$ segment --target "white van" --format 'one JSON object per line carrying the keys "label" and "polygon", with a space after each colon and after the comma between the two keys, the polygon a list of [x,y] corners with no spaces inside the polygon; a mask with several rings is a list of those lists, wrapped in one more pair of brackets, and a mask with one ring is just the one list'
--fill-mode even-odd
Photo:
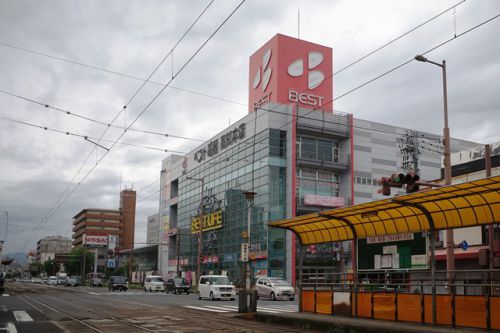
{"label": "white van", "polygon": [[165,290],[165,286],[164,281],[161,276],[151,275],[150,276],[146,276],[144,282],[144,291],[151,291],[149,292],[155,291],[155,292],[159,291],[164,292]]}
{"label": "white van", "polygon": [[57,285],[57,277],[55,276],[50,276],[48,279],[48,285],[55,285],[53,286]]}
{"label": "white van", "polygon": [[206,275],[200,277],[198,287],[199,299],[206,298],[213,300],[226,299],[235,300],[236,294],[235,287],[230,282],[227,276],[217,275]]}

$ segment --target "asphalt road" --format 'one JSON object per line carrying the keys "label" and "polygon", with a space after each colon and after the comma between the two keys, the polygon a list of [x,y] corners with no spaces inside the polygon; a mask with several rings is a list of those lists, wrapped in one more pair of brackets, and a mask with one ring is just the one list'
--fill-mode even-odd
{"label": "asphalt road", "polygon": [[[238,301],[221,301],[199,300],[197,294],[183,295],[144,292],[143,290],[130,290],[126,292],[109,292],[107,288],[69,287],[13,283],[8,285],[5,293],[0,298],[0,333],[31,332],[43,333],[70,332],[179,332],[277,332],[304,332],[294,328],[242,319],[237,312]],[[259,299],[257,312],[276,313],[298,312],[298,301],[275,301]]]}

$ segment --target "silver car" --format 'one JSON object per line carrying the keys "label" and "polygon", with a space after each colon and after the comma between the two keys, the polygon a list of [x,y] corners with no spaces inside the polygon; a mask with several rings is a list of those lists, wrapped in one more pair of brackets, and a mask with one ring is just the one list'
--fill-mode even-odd
{"label": "silver car", "polygon": [[256,282],[255,287],[257,291],[258,297],[267,297],[274,301],[275,300],[282,299],[294,301],[295,297],[295,291],[293,287],[286,281],[279,278],[259,277]]}

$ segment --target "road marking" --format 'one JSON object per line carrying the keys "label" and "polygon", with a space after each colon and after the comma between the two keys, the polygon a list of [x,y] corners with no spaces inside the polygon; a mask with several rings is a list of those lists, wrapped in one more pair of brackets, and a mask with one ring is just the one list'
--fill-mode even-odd
{"label": "road marking", "polygon": [[23,310],[19,310],[21,311],[12,311],[12,312],[14,316],[18,322],[33,321],[33,320],[29,314],[25,311]]}
{"label": "road marking", "polygon": [[14,324],[12,323],[7,323],[7,332],[10,333],[16,333],[18,332]]}
{"label": "road marking", "polygon": [[94,295],[101,295],[98,293],[92,292],[88,292],[89,294]]}
{"label": "road marking", "polygon": [[5,297],[10,296],[9,294],[3,294],[1,295]]}
{"label": "road marking", "polygon": [[[199,307],[193,306],[183,306],[186,307],[201,310],[207,311],[222,312],[234,312],[238,311],[238,306],[232,305],[224,305],[216,306],[207,305]],[[258,306],[257,308],[257,312],[273,313],[277,313],[288,312],[286,313],[294,312],[298,312],[298,310],[280,308],[279,306],[273,307]]]}
{"label": "road marking", "polygon": [[8,310],[5,304],[2,304],[1,307],[2,307],[2,311],[8,311]]}
{"label": "road marking", "polygon": [[229,310],[222,310],[212,309],[204,307],[190,306],[185,306],[183,307],[199,310],[208,311],[220,313],[226,313],[231,311]]}
{"label": "road marking", "polygon": [[275,307],[271,307],[257,306],[257,311],[264,311],[266,310],[284,312],[297,312],[297,310],[291,309],[287,309]]}

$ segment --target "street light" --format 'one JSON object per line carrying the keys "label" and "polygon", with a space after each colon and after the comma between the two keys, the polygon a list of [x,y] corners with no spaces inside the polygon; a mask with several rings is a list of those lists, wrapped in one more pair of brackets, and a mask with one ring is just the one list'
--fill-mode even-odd
{"label": "street light", "polygon": [[198,214],[199,212],[199,218],[198,239],[198,247],[197,266],[197,270],[196,279],[198,279],[199,281],[201,270],[201,264],[200,260],[202,252],[202,244],[203,212],[204,187],[204,178],[196,178],[187,176],[186,178],[187,180],[191,180],[200,181],[201,183],[201,191],[199,209]]}
{"label": "street light", "polygon": [[[422,55],[416,55],[415,60],[422,62],[427,62],[442,68],[441,69],[443,74],[443,102],[444,120],[443,135],[444,157],[444,185],[451,185],[451,165],[450,130],[448,127],[448,94],[446,82],[446,63],[445,59],[441,64],[428,59]],[[453,282],[453,274],[451,273],[455,268],[455,243],[453,237],[453,229],[446,229],[446,270],[448,271],[447,276],[451,294],[451,286]],[[433,308],[432,321],[436,323],[435,298],[435,290],[434,277],[432,277],[433,283]],[[434,233],[431,235],[432,249],[431,253],[432,257],[432,276],[435,270],[434,253]]]}

